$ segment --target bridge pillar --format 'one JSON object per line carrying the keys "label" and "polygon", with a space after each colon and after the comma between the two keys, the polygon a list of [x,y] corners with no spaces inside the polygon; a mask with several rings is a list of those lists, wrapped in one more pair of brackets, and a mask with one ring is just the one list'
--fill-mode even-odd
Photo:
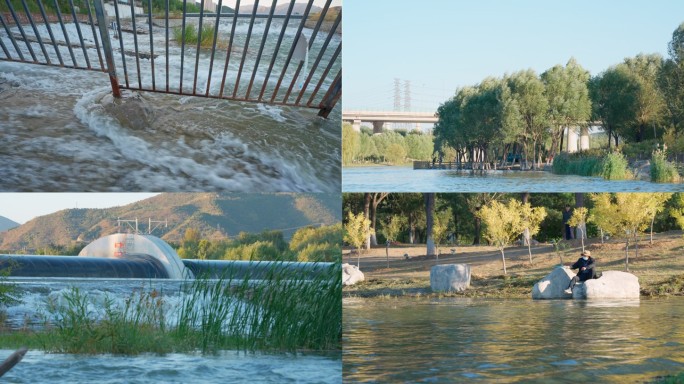
{"label": "bridge pillar", "polygon": [[579,150],[581,151],[588,150],[590,147],[589,135],[589,131],[588,127],[581,127],[580,130],[580,137]]}
{"label": "bridge pillar", "polygon": [[373,133],[375,134],[382,133],[385,122],[383,121],[374,121],[373,124]]}
{"label": "bridge pillar", "polygon": [[361,120],[353,120],[352,125],[353,130],[357,132],[360,132],[361,124]]}
{"label": "bridge pillar", "polygon": [[578,133],[576,127],[568,127],[567,130],[567,144],[566,149],[568,153],[574,153],[578,151]]}

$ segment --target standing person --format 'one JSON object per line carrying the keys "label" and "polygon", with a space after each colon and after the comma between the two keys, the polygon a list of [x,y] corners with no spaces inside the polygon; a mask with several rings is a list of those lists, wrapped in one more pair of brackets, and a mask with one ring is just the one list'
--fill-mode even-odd
{"label": "standing person", "polygon": [[596,278],[595,265],[595,260],[591,256],[591,252],[587,250],[581,253],[581,257],[569,268],[574,269],[579,269],[577,275],[573,277],[570,283],[568,288],[564,292],[567,294],[572,294],[572,290],[578,281],[585,281],[591,279]]}
{"label": "standing person", "polygon": [[572,235],[572,229],[570,225],[568,223],[573,213],[569,205],[565,205],[565,209],[562,213],[562,220],[564,227],[564,232],[565,230],[564,236],[566,240],[570,240],[573,238]]}

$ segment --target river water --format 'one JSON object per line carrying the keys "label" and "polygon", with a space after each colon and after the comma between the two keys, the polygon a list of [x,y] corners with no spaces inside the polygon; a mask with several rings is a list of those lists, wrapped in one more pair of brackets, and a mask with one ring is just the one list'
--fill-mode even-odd
{"label": "river water", "polygon": [[368,300],[344,299],[343,375],[345,382],[484,382],[536,382],[540,383],[581,382],[602,382],[631,383],[648,381],[659,375],[675,374],[684,370],[684,298],[632,301],[502,300],[449,298],[445,299],[408,299]]}
{"label": "river water", "polygon": [[607,181],[599,177],[587,177],[571,175],[558,175],[543,171],[491,171],[485,174],[472,174],[468,171],[444,170],[415,170],[411,167],[390,166],[343,168],[342,173],[342,188],[344,192],[461,192],[505,192],[509,193],[524,192],[581,192],[585,193],[594,192],[673,192],[684,191],[684,184],[653,183],[639,180]]}
{"label": "river water", "polygon": [[[340,144],[341,108],[339,102],[327,120],[319,117],[316,109],[302,108],[131,91],[124,91],[123,100],[113,100],[107,75],[95,72],[0,61],[0,189],[7,191],[283,191],[310,191],[331,192],[340,190]],[[265,21],[256,21],[242,77],[241,93],[248,84]],[[172,42],[168,53],[171,89],[177,89],[180,78],[180,47]],[[200,51],[197,92],[202,94],[208,82],[209,48]],[[193,86],[195,55],[191,48],[187,48],[183,74],[185,91]],[[156,50],[156,88],[165,88],[165,50]],[[214,94],[220,86],[225,53],[216,57],[211,86]],[[273,21],[264,52],[272,52],[275,48],[281,21]],[[140,60],[143,88],[151,88],[151,60]],[[272,89],[285,62],[286,51],[279,55],[267,88]],[[248,23],[240,21],[236,27],[235,44],[240,45],[246,38]],[[136,66],[135,58],[126,57],[130,82],[137,85],[138,77],[131,72]],[[239,68],[239,53],[235,53],[228,70],[229,78],[234,78]],[[222,20],[218,30],[222,36],[230,32],[230,20]],[[163,28],[155,28],[155,45],[163,46]],[[284,45],[296,35],[296,23],[287,29]],[[319,32],[311,51],[322,46],[325,36]],[[133,34],[124,32],[125,46],[132,50]],[[57,41],[64,38],[58,25],[52,25]],[[67,34],[77,41],[73,24],[67,24]],[[74,49],[75,59],[83,65],[83,55],[80,49]],[[84,40],[92,42],[90,28],[83,28]],[[116,52],[118,72],[123,80],[120,54]],[[266,69],[260,67],[255,78],[263,81]],[[3,30],[0,36],[8,47],[12,45]],[[88,48],[91,59],[98,57],[94,48]],[[339,44],[341,37],[335,34],[331,46]],[[55,50],[48,49],[48,53],[56,63]],[[139,37],[141,45],[149,39],[145,34]],[[284,84],[290,84],[292,73],[284,78]],[[332,80],[332,76],[328,76],[322,94]],[[70,57],[65,47],[61,47],[63,57]],[[338,59],[331,73],[340,69]],[[304,34],[311,38],[312,31],[306,28]],[[323,60],[330,59],[331,53],[325,53]],[[47,31],[42,25],[39,31],[42,35]],[[268,65],[269,56],[261,59]],[[229,81],[225,89],[233,90]]]}
{"label": "river water", "polygon": [[[342,358],[341,352],[269,353],[230,351],[220,351],[216,354],[208,355],[197,353],[176,353],[163,355],[147,354],[135,356],[51,354],[31,349],[21,362],[2,378],[3,382],[16,383],[93,383],[185,383],[198,382],[215,383],[238,382],[290,383],[341,383]],[[166,322],[170,325],[177,323],[177,311],[183,299],[181,288],[183,281],[146,279],[10,278],[11,282],[20,288],[22,303],[6,307],[7,318],[5,325],[8,329],[31,328],[40,328],[49,317],[47,301],[60,302],[65,292],[75,287],[88,294],[90,301],[88,311],[93,314],[102,309],[100,304],[106,299],[114,299],[114,304],[122,306],[125,300],[134,292],[155,290],[163,299]],[[12,354],[12,350],[0,350],[0,361]]]}

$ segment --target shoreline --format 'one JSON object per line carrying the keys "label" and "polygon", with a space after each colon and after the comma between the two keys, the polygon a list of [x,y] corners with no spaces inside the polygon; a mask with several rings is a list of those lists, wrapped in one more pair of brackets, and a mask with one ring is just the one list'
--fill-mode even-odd
{"label": "shoreline", "polygon": [[[580,240],[569,240],[567,250],[556,252],[551,244],[539,244],[532,246],[532,265],[530,262],[527,247],[518,246],[505,248],[508,275],[503,275],[501,257],[498,249],[488,246],[451,246],[452,253],[444,253],[438,258],[425,256],[425,246],[399,245],[388,248],[388,254],[384,246],[369,249],[360,257],[361,269],[366,279],[352,286],[343,286],[342,293],[343,298],[385,299],[392,298],[442,298],[447,297],[509,299],[530,299],[534,284],[548,274],[562,259],[563,263],[574,262],[582,250]],[[684,256],[680,256],[684,245],[683,231],[670,231],[654,235],[654,242],[650,245],[646,234],[640,242],[638,256],[634,256],[634,249],[630,247],[629,272],[639,277],[640,298],[684,297]],[[430,287],[430,268],[437,264],[469,264],[471,268],[471,287],[462,292],[433,292]],[[602,243],[596,239],[586,239],[585,247],[597,255],[598,271],[617,270],[624,271],[624,243],[614,241]],[[343,253],[343,263],[348,261],[350,250],[346,249]],[[442,252],[449,252],[449,246],[442,246]],[[349,264],[356,265],[355,255]],[[407,260],[404,255],[410,255]]]}

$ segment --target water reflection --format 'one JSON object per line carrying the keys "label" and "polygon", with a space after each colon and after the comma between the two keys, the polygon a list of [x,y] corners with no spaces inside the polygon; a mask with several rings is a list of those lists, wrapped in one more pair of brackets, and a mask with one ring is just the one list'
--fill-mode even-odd
{"label": "water reflection", "polygon": [[395,381],[415,381],[449,382],[474,379],[503,382],[528,381],[609,381],[630,382],[650,379],[657,375],[684,370],[684,335],[679,322],[668,319],[684,317],[684,299],[664,300],[623,301],[614,305],[596,302],[583,301],[477,300],[446,299],[436,300],[344,301],[344,376],[349,382],[364,381],[380,382]]}
{"label": "water reflection", "polygon": [[509,193],[533,191],[538,192],[597,192],[684,191],[684,184],[653,183],[639,180],[607,181],[597,177],[585,177],[569,175],[556,175],[549,172],[537,171],[496,171],[486,174],[473,174],[469,172],[445,170],[414,170],[410,167],[384,167],[375,167],[343,168],[342,173],[342,183],[344,192],[389,192],[393,191],[410,192],[422,192],[426,191],[445,192],[504,192]]}

